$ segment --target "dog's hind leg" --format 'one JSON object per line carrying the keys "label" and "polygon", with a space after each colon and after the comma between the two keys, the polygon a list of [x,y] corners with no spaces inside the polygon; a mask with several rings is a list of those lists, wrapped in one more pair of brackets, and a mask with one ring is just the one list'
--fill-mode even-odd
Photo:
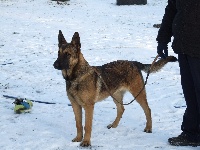
{"label": "dog's hind leg", "polygon": [[[134,97],[138,95],[138,98],[137,96],[136,100],[140,105],[142,108],[145,114],[147,122],[146,121],[146,126],[144,130],[144,132],[149,133],[153,132],[152,131],[152,125],[151,110],[148,105],[147,99],[146,96],[146,92],[144,88],[142,92],[141,89],[143,88],[144,84],[142,77],[139,77],[139,79],[135,80],[134,85],[131,86],[130,91],[131,93]],[[140,90],[141,92],[139,95]]]}
{"label": "dog's hind leg", "polygon": [[90,137],[91,139],[92,125],[93,115],[94,109],[94,105],[90,104],[92,105],[89,105],[83,106],[85,110],[85,128],[84,126],[85,131],[84,138],[80,145],[80,146],[85,147],[91,146]]}
{"label": "dog's hind leg", "polygon": [[81,142],[83,137],[83,133],[82,120],[82,107],[77,103],[73,101],[71,101],[72,106],[75,116],[76,124],[77,132],[77,136],[71,141],[74,142]]}
{"label": "dog's hind leg", "polygon": [[107,127],[108,129],[112,128],[116,128],[118,125],[120,121],[120,119],[121,119],[125,109],[124,108],[123,104],[122,106],[122,101],[124,93],[125,92],[119,91],[121,92],[116,93],[113,95],[115,99],[112,100],[115,102],[115,103],[117,107],[117,115],[115,120],[111,125],[110,123]]}
{"label": "dog's hind leg", "polygon": [[145,130],[144,128],[144,132],[151,133],[152,133],[152,121],[151,114],[151,110],[148,105],[146,98],[146,95],[145,98],[142,96],[138,96],[137,100],[136,98],[137,101],[143,109],[146,116],[146,121],[147,119]]}

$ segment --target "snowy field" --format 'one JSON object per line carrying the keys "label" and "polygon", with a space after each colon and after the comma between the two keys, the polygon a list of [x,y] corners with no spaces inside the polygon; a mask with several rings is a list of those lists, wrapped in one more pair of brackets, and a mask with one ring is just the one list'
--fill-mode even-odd
{"label": "snowy field", "polygon": [[[146,120],[143,111],[136,101],[125,107],[125,112],[118,127],[114,129],[107,130],[106,126],[112,122],[116,115],[115,105],[110,97],[105,100],[95,105],[92,136],[91,140],[92,146],[88,148],[81,148],[78,143],[71,142],[76,133],[74,115],[65,91],[65,82],[62,77],[61,72],[53,68],[53,64],[57,57],[58,43],[57,38],[58,30],[62,30],[68,42],[71,38],[74,32],[79,32],[81,38],[82,52],[87,61],[92,65],[101,65],[110,61],[126,59],[139,61],[143,63],[151,63],[156,55],[156,48],[157,44],[156,39],[158,28],[153,28],[153,24],[161,22],[167,0],[148,0],[148,4],[143,6],[117,6],[115,0],[71,0],[61,5],[49,0],[0,0],[0,115],[0,150],[76,150],[81,149],[104,150],[196,150],[200,147],[178,147],[170,146],[167,141],[169,137],[176,136],[181,133],[180,127],[182,122],[182,118],[185,108],[185,104],[180,83],[179,67],[177,62],[167,64],[160,72],[150,75],[146,88],[148,101],[150,107],[152,111],[153,129],[153,133],[149,134],[143,132]],[[13,109],[14,107],[13,100],[4,98],[3,95],[10,95],[57,103],[53,105],[34,103],[31,113],[21,114],[14,114]],[[133,99],[131,95],[127,93],[124,99],[125,104]],[[176,56],[173,52],[169,45],[169,54]],[[145,79],[147,75],[143,72]],[[175,108],[175,106],[180,106],[180,108]]]}

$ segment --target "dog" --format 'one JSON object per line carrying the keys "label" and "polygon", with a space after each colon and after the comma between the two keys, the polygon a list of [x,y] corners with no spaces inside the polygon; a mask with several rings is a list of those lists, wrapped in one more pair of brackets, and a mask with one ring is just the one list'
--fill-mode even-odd
{"label": "dog", "polygon": [[[53,63],[54,68],[62,71],[62,75],[66,82],[66,89],[67,95],[72,105],[75,116],[76,123],[77,133],[76,137],[71,141],[76,142],[81,142],[80,146],[85,147],[91,146],[91,136],[92,128],[93,112],[95,103],[100,101],[112,95],[112,96],[117,108],[117,115],[113,123],[106,126],[109,128],[115,128],[117,127],[125,109],[123,105],[123,96],[126,91],[128,91],[135,97],[140,91],[142,92],[137,96],[136,100],[140,105],[144,111],[146,118],[146,126],[143,132],[152,133],[152,127],[151,110],[148,105],[147,101],[145,87],[142,91],[141,90],[144,86],[144,82],[143,77],[141,71],[149,72],[150,64],[143,64],[139,62],[135,61],[120,60],[108,63],[101,66],[90,66],[86,60],[81,52],[81,46],[79,34],[78,32],[75,32],[70,43],[68,43],[63,35],[61,30],[59,30],[58,39],[58,56],[57,60]],[[169,56],[165,59],[161,59],[156,62],[151,69],[150,73],[159,71],[165,64],[169,62],[174,62],[178,60],[173,56]],[[83,138],[82,113],[82,107],[85,111],[85,128],[84,126],[85,133]]]}

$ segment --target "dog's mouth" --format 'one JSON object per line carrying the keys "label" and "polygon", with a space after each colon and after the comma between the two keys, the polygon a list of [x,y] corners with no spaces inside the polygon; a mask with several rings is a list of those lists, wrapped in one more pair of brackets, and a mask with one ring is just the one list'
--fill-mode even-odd
{"label": "dog's mouth", "polygon": [[62,70],[66,68],[64,67],[63,66],[58,60],[56,60],[53,65],[55,69],[60,70]]}
{"label": "dog's mouth", "polygon": [[55,69],[60,70],[64,70],[62,69],[68,70],[70,68],[69,65],[64,65],[58,62],[60,61],[56,60],[53,65]]}

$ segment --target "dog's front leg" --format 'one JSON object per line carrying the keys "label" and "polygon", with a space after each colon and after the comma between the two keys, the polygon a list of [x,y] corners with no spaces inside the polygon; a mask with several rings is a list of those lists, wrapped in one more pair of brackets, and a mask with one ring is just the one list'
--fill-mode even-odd
{"label": "dog's front leg", "polygon": [[86,105],[85,107],[84,105],[85,113],[85,126],[84,130],[85,128],[85,133],[84,138],[80,145],[80,146],[85,147],[91,146],[90,137],[91,139],[92,125],[93,115],[94,109],[94,105]]}
{"label": "dog's front leg", "polygon": [[75,102],[71,102],[75,116],[76,124],[77,132],[77,136],[71,141],[74,142],[81,142],[83,137],[83,133],[82,120],[82,107],[78,104]]}

